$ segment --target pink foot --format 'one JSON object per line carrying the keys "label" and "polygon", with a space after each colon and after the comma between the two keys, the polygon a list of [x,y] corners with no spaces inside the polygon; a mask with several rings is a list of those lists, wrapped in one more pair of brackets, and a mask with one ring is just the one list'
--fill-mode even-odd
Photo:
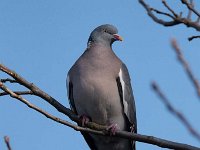
{"label": "pink foot", "polygon": [[87,124],[90,120],[90,118],[86,115],[82,115],[80,116],[81,122],[82,127],[84,127],[86,123]]}
{"label": "pink foot", "polygon": [[136,132],[135,127],[133,124],[131,127],[130,125],[130,132],[135,133]]}
{"label": "pink foot", "polygon": [[110,135],[115,135],[116,134],[116,130],[117,131],[120,129],[118,125],[119,124],[111,124],[111,125],[107,127],[107,129],[110,133]]}

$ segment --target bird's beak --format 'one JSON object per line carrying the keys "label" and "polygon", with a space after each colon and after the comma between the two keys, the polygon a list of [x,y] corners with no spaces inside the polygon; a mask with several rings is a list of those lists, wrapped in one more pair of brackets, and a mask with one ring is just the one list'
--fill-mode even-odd
{"label": "bird's beak", "polygon": [[115,39],[115,40],[122,41],[123,41],[123,39],[120,35],[116,34],[113,34],[113,35]]}

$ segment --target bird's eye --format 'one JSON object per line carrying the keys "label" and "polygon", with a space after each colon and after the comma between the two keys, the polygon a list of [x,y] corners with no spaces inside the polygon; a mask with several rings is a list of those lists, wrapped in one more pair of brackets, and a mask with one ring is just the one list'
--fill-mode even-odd
{"label": "bird's eye", "polygon": [[108,31],[106,29],[102,30],[106,33],[108,33]]}

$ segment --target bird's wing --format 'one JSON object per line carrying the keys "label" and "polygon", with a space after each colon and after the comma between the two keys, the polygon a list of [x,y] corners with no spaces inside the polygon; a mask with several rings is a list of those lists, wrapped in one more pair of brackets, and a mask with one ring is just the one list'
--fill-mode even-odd
{"label": "bird's wing", "polygon": [[71,81],[70,82],[70,77],[68,74],[67,78],[66,87],[67,85],[67,90],[68,98],[71,110],[75,113],[77,114],[77,113],[74,102],[73,93],[73,85]]}
{"label": "bird's wing", "polygon": [[132,89],[131,84],[130,76],[129,75],[128,70],[125,64],[122,64],[121,68],[120,69],[119,75],[117,79],[117,83],[119,91],[119,94],[123,105],[124,113],[127,118],[129,122],[134,128],[134,132],[136,133],[137,131],[137,127],[136,112],[135,103]]}

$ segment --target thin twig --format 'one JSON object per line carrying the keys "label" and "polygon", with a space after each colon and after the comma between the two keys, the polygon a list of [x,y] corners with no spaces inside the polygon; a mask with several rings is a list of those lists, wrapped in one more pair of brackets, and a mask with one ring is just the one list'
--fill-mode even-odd
{"label": "thin twig", "polygon": [[200,141],[200,135],[192,126],[182,113],[178,111],[174,108],[170,102],[164,94],[159,87],[155,81],[154,83],[153,81],[152,86],[153,89],[160,98],[166,107],[169,111],[171,113],[183,123],[183,124],[194,137]]}
{"label": "thin twig", "polygon": [[171,42],[171,44],[177,55],[177,57],[179,61],[182,65],[186,72],[189,78],[193,84],[196,90],[198,96],[200,99],[200,85],[198,81],[195,77],[189,66],[189,65],[185,59],[180,48],[179,47],[175,39],[174,38]]}
{"label": "thin twig", "polygon": [[9,78],[5,78],[7,79],[0,79],[0,81],[4,83],[7,82],[13,83],[17,83],[17,81]]}
{"label": "thin twig", "polygon": [[150,9],[158,14],[164,15],[169,17],[173,19],[175,18],[171,15],[171,14],[160,11],[154,8],[152,8]]}
{"label": "thin twig", "polygon": [[[192,14],[192,10],[190,9],[189,8],[188,13],[187,19],[191,20]],[[194,8],[194,4],[193,0],[190,0],[190,4],[192,8]]]}
{"label": "thin twig", "polygon": [[8,136],[4,136],[4,140],[6,144],[8,150],[11,150],[10,141],[10,140]]}
{"label": "thin twig", "polygon": [[162,0],[163,5],[176,17],[178,17],[178,16],[173,9],[170,8],[170,7],[165,0]]}
{"label": "thin twig", "polygon": [[192,36],[187,39],[190,41],[194,40],[192,39],[200,38],[199,34],[198,36]]}
{"label": "thin twig", "polygon": [[[31,91],[13,91],[15,94],[20,95],[33,95],[33,92]],[[2,92],[1,91],[0,96],[5,96],[10,94],[6,92]]]}
{"label": "thin twig", "polygon": [[[173,149],[186,150],[200,150],[200,148],[192,146],[185,144],[174,142],[158,138],[151,136],[142,135],[124,131],[117,131],[115,135],[112,136],[114,136],[123,138],[130,139],[146,143],[156,145],[160,147]],[[80,131],[84,132],[91,133],[99,135],[109,136],[111,135],[107,132],[105,132],[106,127],[105,127],[100,131],[88,128],[81,127],[73,124],[69,122],[56,117],[48,113],[32,104],[21,96],[13,92],[9,89],[1,82],[0,83],[0,88],[4,91],[9,93],[11,97],[12,97],[19,100],[25,104],[29,107],[44,115],[48,118],[53,120],[59,123],[63,124],[72,128],[76,130],[76,131]]]}
{"label": "thin twig", "polygon": [[191,4],[186,1],[188,0],[181,0],[181,2],[187,6],[187,8],[197,15],[199,17],[200,17],[200,13],[196,10],[194,9],[193,2]]}

